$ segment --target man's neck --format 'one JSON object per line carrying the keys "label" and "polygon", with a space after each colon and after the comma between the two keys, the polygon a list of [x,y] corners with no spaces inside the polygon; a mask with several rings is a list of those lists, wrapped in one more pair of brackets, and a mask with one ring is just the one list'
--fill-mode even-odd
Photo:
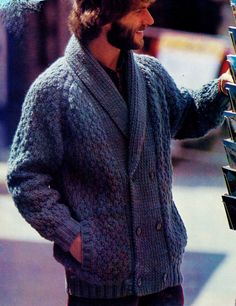
{"label": "man's neck", "polygon": [[88,48],[94,57],[102,64],[106,67],[107,67],[115,71],[117,69],[117,65],[120,54],[120,49],[118,49],[109,44],[105,37],[97,37],[99,38],[93,40],[88,44]]}

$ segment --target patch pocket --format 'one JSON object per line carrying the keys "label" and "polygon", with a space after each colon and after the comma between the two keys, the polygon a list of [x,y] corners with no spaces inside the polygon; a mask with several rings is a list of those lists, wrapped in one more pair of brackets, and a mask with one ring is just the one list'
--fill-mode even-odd
{"label": "patch pocket", "polygon": [[103,281],[117,281],[126,279],[131,271],[131,252],[129,242],[129,236],[125,229],[120,222],[111,218],[108,218],[104,221],[98,220],[82,221],[81,224],[82,246],[83,257],[81,266],[83,270],[88,272]]}

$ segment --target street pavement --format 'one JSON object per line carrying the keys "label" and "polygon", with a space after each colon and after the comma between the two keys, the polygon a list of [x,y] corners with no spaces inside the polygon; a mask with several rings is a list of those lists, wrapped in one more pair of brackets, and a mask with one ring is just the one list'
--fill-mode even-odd
{"label": "street pavement", "polygon": [[[175,203],[185,223],[188,233],[188,243],[182,269],[184,277],[185,305],[202,306],[234,306],[236,298],[236,281],[233,276],[236,266],[236,232],[229,229],[223,205],[220,196],[226,192],[226,187],[220,167],[227,164],[222,144],[217,144],[215,151],[207,151],[187,150],[177,146],[173,156],[174,172],[174,185],[173,190]],[[6,163],[0,163],[0,290],[0,306],[66,306],[66,300],[63,268],[52,259],[52,244],[40,237],[21,217],[7,192],[4,180],[6,173]]]}

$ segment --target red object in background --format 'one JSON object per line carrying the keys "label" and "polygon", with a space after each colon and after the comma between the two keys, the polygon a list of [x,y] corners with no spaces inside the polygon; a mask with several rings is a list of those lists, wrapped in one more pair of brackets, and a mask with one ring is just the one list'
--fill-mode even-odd
{"label": "red object in background", "polygon": [[220,76],[223,72],[224,74],[228,69],[229,68],[228,63],[226,60],[227,53],[228,54],[232,53],[229,51],[231,50],[227,50],[227,51],[224,58],[222,62],[222,65],[220,69],[219,74]]}

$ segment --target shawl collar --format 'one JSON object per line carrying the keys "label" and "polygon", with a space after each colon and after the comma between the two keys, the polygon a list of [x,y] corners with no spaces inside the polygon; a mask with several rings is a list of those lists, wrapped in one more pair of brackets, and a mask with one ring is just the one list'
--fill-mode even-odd
{"label": "shawl collar", "polygon": [[65,53],[65,57],[67,62],[74,72],[76,74],[93,96],[100,104],[117,126],[124,136],[128,137],[128,110],[127,105],[123,98],[110,78],[94,57],[92,55],[87,48],[81,45],[74,35],[72,36],[66,49]]}
{"label": "shawl collar", "polygon": [[82,46],[74,36],[72,36],[66,50],[65,55],[67,62],[74,72],[84,84],[94,97],[102,106],[123,134],[124,136],[129,137],[129,175],[132,177],[137,167],[143,148],[146,131],[146,112],[147,107],[146,88],[145,82],[140,70],[135,60],[132,51],[128,52],[127,70],[128,78],[128,97],[129,113],[126,104],[116,87],[107,75],[107,74],[86,48]]}
{"label": "shawl collar", "polygon": [[137,168],[141,155],[143,149],[146,132],[147,108],[147,99],[146,86],[144,78],[136,62],[132,53],[130,51],[128,62],[128,76],[129,74],[128,82],[128,86],[129,90],[128,94],[129,98],[130,114],[130,131],[129,154],[129,174],[131,178]]}

